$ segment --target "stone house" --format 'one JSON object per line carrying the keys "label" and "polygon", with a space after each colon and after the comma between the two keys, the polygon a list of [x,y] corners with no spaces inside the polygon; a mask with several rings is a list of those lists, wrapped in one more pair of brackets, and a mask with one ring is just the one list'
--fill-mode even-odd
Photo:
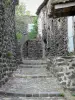
{"label": "stone house", "polygon": [[44,0],[44,1],[40,6],[37,11],[38,19],[38,32],[41,37],[42,37],[43,43],[43,49],[44,49],[43,51],[45,55],[43,56],[49,56],[50,60],[49,64],[50,72],[52,72],[54,75],[56,77],[63,88],[66,89],[71,90],[69,91],[74,92],[75,88],[75,57],[73,56],[74,57],[70,56],[67,56],[68,48],[68,16],[71,16],[73,20],[73,29],[74,33],[73,38],[74,44],[75,46],[75,24],[74,17],[73,17],[75,14],[75,0]]}
{"label": "stone house", "polygon": [[[68,25],[68,28],[69,28],[68,31],[70,31],[70,32],[68,32],[68,35],[70,37],[68,41],[70,42],[70,41],[73,42],[73,44],[71,43],[69,45],[71,44],[72,45],[72,47],[70,46],[70,48],[69,49],[73,48],[74,51],[75,53],[75,17],[74,16],[75,16],[75,0],[54,0],[52,1],[52,11],[51,11],[51,14],[53,17],[64,17],[65,16],[65,17],[68,16],[68,23],[69,25]],[[70,25],[71,23],[72,25]],[[72,30],[72,33],[71,30]],[[72,29],[71,29],[72,28]],[[71,33],[70,32],[71,32]]]}
{"label": "stone house", "polygon": [[[62,0],[64,1],[60,0],[44,0],[44,1],[40,6],[37,11],[38,19],[38,33],[41,35],[44,42],[43,43],[44,46],[43,46],[45,50],[44,49],[45,55],[56,56],[60,56],[67,55],[68,51],[68,17],[66,16],[70,16],[74,15],[74,8],[73,8],[71,12],[70,11],[72,7],[72,3],[74,7],[74,4],[74,0],[71,0],[71,3],[70,0]],[[65,6],[67,6],[63,4],[68,3],[68,11],[67,8]],[[60,9],[55,9],[56,7],[60,8]],[[63,8],[64,7],[64,10],[62,9],[61,8]],[[70,5],[69,3],[70,1]]]}
{"label": "stone house", "polygon": [[0,85],[4,84],[8,79],[8,78],[11,74],[17,67],[18,56],[17,49],[18,49],[17,46],[18,45],[17,42],[16,34],[15,29],[15,7],[18,3],[18,0],[0,0]]}

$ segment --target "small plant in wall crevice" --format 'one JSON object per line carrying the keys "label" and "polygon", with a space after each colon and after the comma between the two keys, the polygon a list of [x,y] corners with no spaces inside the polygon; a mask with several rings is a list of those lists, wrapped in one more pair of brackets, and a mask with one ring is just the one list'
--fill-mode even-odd
{"label": "small plant in wall crevice", "polygon": [[11,52],[7,52],[7,58],[11,58],[12,54]]}
{"label": "small plant in wall crevice", "polygon": [[60,94],[58,95],[62,97],[66,96],[62,93]]}

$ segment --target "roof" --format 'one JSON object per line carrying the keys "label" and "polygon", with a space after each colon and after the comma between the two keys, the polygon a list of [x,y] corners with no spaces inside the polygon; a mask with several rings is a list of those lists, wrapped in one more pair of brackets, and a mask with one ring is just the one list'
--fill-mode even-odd
{"label": "roof", "polygon": [[[70,2],[74,2],[75,0],[51,0],[51,4],[53,5],[58,4],[62,4]],[[41,4],[37,10],[36,14],[39,15],[39,13],[40,13],[42,8],[47,4],[49,0],[44,0],[42,4]]]}
{"label": "roof", "polygon": [[36,14],[39,15],[40,12],[43,7],[47,4],[49,0],[44,0],[42,4],[41,4],[37,10]]}

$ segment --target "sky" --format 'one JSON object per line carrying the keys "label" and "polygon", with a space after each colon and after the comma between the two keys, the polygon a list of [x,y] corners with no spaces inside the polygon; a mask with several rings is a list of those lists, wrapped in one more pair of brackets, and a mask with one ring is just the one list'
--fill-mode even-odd
{"label": "sky", "polygon": [[39,5],[44,1],[42,0],[19,0],[19,3],[25,3],[26,6],[26,10],[29,10],[31,13],[31,15],[35,15],[36,12],[38,7],[39,7]]}

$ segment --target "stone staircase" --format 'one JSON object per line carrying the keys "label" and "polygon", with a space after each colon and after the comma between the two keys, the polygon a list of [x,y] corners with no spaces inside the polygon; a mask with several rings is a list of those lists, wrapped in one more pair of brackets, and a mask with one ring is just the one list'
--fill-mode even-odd
{"label": "stone staircase", "polygon": [[35,99],[40,100],[66,100],[65,97],[64,93],[61,87],[58,83],[57,79],[51,74],[49,70],[47,70],[47,60],[23,60],[23,64],[21,64],[18,68],[13,74],[12,76],[7,83],[0,88],[0,100],[37,100]]}

